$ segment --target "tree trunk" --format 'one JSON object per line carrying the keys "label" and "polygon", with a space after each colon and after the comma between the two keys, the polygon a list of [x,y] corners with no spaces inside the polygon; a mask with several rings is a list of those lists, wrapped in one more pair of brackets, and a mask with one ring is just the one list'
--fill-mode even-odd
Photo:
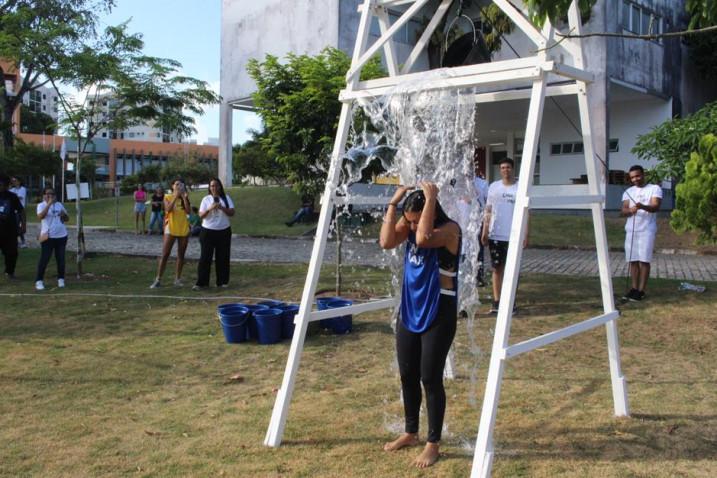
{"label": "tree trunk", "polygon": [[12,106],[11,102],[0,101],[0,108],[2,108],[2,141],[3,151],[8,151],[12,149],[14,145],[13,124],[12,120],[14,109]]}

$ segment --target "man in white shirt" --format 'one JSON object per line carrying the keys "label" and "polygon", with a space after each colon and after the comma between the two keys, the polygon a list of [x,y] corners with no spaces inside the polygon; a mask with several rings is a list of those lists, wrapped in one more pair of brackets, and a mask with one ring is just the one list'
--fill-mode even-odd
{"label": "man in white shirt", "polygon": [[658,185],[645,184],[644,169],[638,165],[633,165],[629,171],[629,178],[633,186],[626,190],[623,195],[622,214],[628,217],[625,227],[626,232],[625,245],[626,262],[630,264],[631,288],[622,298],[633,301],[641,301],[645,296],[645,290],[650,271],[650,264],[652,257],[657,227],[656,217],[660,207],[662,198],[662,190]]}
{"label": "man in white shirt", "polygon": [[[511,158],[503,158],[499,164],[500,168],[501,180],[491,183],[488,190],[481,240],[483,246],[489,245],[493,271],[492,276],[493,302],[489,313],[497,313],[498,309],[506,259],[510,237],[516,196],[518,187],[514,177],[514,164]],[[528,230],[527,229],[523,246],[527,247]],[[517,309],[514,305],[513,314],[517,313]]]}
{"label": "man in white shirt", "polygon": [[25,213],[27,194],[27,190],[22,184],[21,180],[16,177],[11,177],[11,182],[12,186],[9,191],[15,193],[18,197],[20,201],[23,208],[21,217],[20,232],[19,236],[20,238],[20,248],[26,248],[27,246],[25,239],[26,227],[26,211]]}

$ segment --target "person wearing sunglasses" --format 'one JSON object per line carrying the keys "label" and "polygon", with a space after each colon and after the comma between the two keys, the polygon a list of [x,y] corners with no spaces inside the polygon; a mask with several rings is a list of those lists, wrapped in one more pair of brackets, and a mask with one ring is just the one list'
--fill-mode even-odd
{"label": "person wearing sunglasses", "polygon": [[397,211],[399,204],[411,187],[399,186],[388,205],[380,232],[380,246],[384,249],[394,249],[405,242],[404,271],[400,305],[400,316],[396,326],[396,345],[405,414],[405,431],[398,438],[384,445],[384,450],[391,451],[419,444],[418,431],[422,396],[421,383],[425,392],[428,421],[427,443],[413,463],[419,468],[425,468],[437,462],[446,404],[446,396],[443,384],[443,373],[447,356],[456,332],[457,316],[457,280],[459,259],[461,252],[461,230],[458,224],[447,216],[437,199],[439,187],[429,182],[422,182],[419,190],[411,192],[404,201],[403,214],[399,217]]}
{"label": "person wearing sunglasses", "polygon": [[62,203],[57,201],[54,189],[50,187],[46,187],[43,192],[43,201],[38,204],[36,210],[38,218],[41,222],[41,230],[39,238],[41,249],[41,254],[37,269],[35,286],[36,290],[45,290],[44,273],[54,252],[57,268],[57,285],[60,289],[65,287],[65,254],[68,237],[68,233],[64,223],[70,219]]}

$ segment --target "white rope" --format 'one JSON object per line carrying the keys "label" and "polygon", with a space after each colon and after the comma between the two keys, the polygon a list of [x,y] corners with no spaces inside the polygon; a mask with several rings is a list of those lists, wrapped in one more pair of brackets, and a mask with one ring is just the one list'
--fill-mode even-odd
{"label": "white rope", "polygon": [[[100,297],[123,298],[137,298],[160,299],[191,300],[238,300],[242,301],[246,300],[253,301],[275,300],[270,298],[258,297],[230,296],[217,296],[195,297],[145,294],[117,294],[95,293],[47,293],[42,295],[45,297]],[[37,298],[42,294],[36,293],[0,293],[1,297],[32,297]]]}

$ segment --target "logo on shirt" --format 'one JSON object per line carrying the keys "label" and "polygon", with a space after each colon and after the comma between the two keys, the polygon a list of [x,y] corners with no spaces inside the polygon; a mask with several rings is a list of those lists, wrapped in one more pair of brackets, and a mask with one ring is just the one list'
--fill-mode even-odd
{"label": "logo on shirt", "polygon": [[409,250],[408,257],[409,263],[410,263],[416,266],[422,266],[424,261],[424,256],[418,254],[418,248],[415,244],[411,244]]}

